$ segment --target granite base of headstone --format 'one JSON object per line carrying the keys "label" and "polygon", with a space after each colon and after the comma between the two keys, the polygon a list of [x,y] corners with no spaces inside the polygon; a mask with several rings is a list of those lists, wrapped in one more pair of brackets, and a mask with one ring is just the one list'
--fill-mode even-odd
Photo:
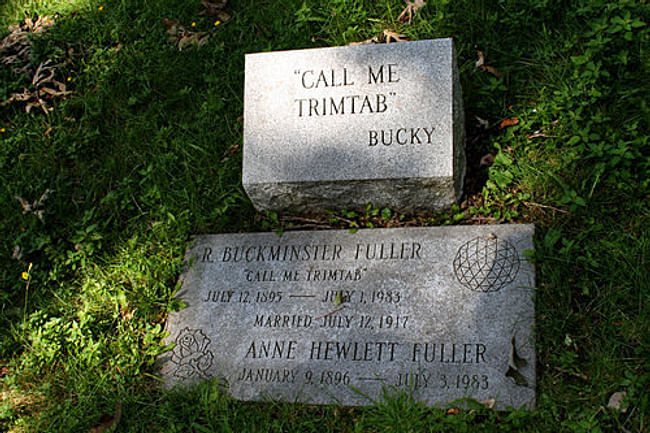
{"label": "granite base of headstone", "polygon": [[360,208],[368,204],[408,212],[448,209],[460,199],[465,171],[465,136],[462,97],[452,39],[437,39],[395,44],[383,44],[246,54],[244,119],[243,186],[257,210],[287,211],[297,213]]}
{"label": "granite base of headstone", "polygon": [[343,230],[303,232],[230,234],[196,236],[189,250],[178,298],[188,307],[168,315],[168,343],[174,343],[173,349],[160,357],[162,375],[168,386],[192,383],[210,378],[221,378],[231,396],[244,400],[274,399],[320,404],[367,405],[381,398],[383,391],[407,392],[426,404],[464,406],[463,399],[493,402],[496,409],[535,407],[534,266],[525,259],[524,252],[533,249],[533,227],[529,225],[496,225],[360,230],[354,234]]}

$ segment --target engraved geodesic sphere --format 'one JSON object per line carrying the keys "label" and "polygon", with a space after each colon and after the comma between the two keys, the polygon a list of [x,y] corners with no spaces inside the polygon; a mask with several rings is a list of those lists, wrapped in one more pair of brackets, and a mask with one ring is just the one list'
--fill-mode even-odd
{"label": "engraved geodesic sphere", "polygon": [[499,290],[514,280],[518,272],[520,263],[517,251],[513,245],[504,240],[499,240],[496,236],[492,235],[488,237],[477,237],[465,243],[459,248],[453,263],[454,272],[458,281],[465,287],[473,291],[494,292]]}

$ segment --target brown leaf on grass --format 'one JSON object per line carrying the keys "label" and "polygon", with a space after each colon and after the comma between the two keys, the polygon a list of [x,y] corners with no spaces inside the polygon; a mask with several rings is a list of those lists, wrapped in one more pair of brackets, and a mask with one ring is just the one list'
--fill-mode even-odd
{"label": "brown leaf on grass", "polygon": [[177,21],[172,21],[164,18],[162,22],[167,28],[167,32],[170,36],[170,41],[176,45],[179,51],[192,46],[203,46],[208,40],[210,35],[206,32],[193,32],[186,29]]}
{"label": "brown leaf on grass", "polygon": [[15,245],[12,251],[12,259],[19,260],[19,261],[23,259],[22,249],[19,245]]}
{"label": "brown leaf on grass", "polygon": [[494,161],[495,156],[491,153],[489,153],[485,155],[480,159],[480,165],[481,167],[486,166],[491,166]]}
{"label": "brown leaf on grass", "polygon": [[460,409],[458,408],[449,408],[446,413],[449,415],[456,415],[460,413]]}
{"label": "brown leaf on grass", "polygon": [[55,20],[55,16],[42,16],[35,19],[37,20],[33,20],[30,18],[26,18],[24,22],[26,27],[30,32],[35,33],[42,33],[54,25]]}
{"label": "brown leaf on grass", "polygon": [[527,135],[527,138],[530,139],[541,137],[548,137],[542,130],[538,130],[531,134]]}
{"label": "brown leaf on grass", "polygon": [[503,129],[507,127],[515,125],[519,123],[519,119],[517,118],[506,118],[508,119],[504,119],[500,124],[500,128]]}
{"label": "brown leaf on grass", "polygon": [[49,59],[48,60],[39,64],[36,71],[33,76],[32,81],[32,85],[38,86],[46,83],[52,80],[55,74],[56,67],[51,66],[53,60]]}
{"label": "brown leaf on grass", "polygon": [[162,24],[167,28],[167,34],[169,35],[172,42],[176,42],[179,34],[183,34],[187,30],[177,21],[173,21],[166,18],[162,20]]}
{"label": "brown leaf on grass", "polygon": [[20,202],[23,211],[22,213],[24,214],[28,212],[32,211],[32,207],[30,203],[21,197],[17,195],[15,195],[14,198]]}
{"label": "brown leaf on grass", "polygon": [[223,0],[216,3],[205,0],[200,0],[205,9],[200,12],[199,15],[217,17],[219,20],[224,22],[230,19],[230,15],[222,10],[226,6],[227,0]]}
{"label": "brown leaf on grass", "polygon": [[351,42],[346,45],[353,46],[375,44],[397,42],[404,42],[409,40],[407,35],[397,33],[387,29],[385,29],[382,33],[372,38],[363,41],[357,42]]}
{"label": "brown leaf on grass", "polygon": [[209,39],[209,35],[205,32],[186,32],[178,41],[177,45],[180,52],[185,48],[192,46],[201,46],[205,44]]}
{"label": "brown leaf on grass", "polygon": [[386,43],[397,42],[404,42],[409,41],[408,36],[391,31],[387,29],[386,28],[383,32],[383,33],[385,37],[385,41]]}
{"label": "brown leaf on grass", "polygon": [[50,111],[54,111],[52,107],[48,107],[46,103],[43,99],[36,97],[35,101],[31,101],[26,104],[25,109],[27,113],[30,113],[32,108],[36,107],[40,107],[45,114],[48,115]]}
{"label": "brown leaf on grass", "polygon": [[498,78],[500,78],[502,75],[497,69],[493,67],[488,65],[485,65],[480,68],[494,75]]}
{"label": "brown leaf on grass", "polygon": [[89,433],[102,433],[106,432],[113,427],[118,424],[121,418],[122,410],[122,403],[118,402],[116,406],[114,415],[112,416],[108,414],[102,414],[98,425],[90,429]]}
{"label": "brown leaf on grass", "polygon": [[493,409],[496,403],[496,401],[493,397],[489,399],[482,401],[478,402],[488,409]]}
{"label": "brown leaf on grass", "polygon": [[231,146],[223,153],[221,161],[222,163],[226,161],[235,155],[238,149],[239,151],[240,146],[239,144],[235,144]]}
{"label": "brown leaf on grass", "polygon": [[497,78],[502,76],[502,74],[495,68],[491,66],[485,64],[485,56],[483,52],[479,50],[477,50],[478,59],[476,62],[475,67],[478,69],[484,70],[496,76]]}
{"label": "brown leaf on grass", "polygon": [[481,68],[484,66],[485,62],[485,57],[483,52],[479,50],[477,50],[478,59],[475,64],[476,69],[477,68]]}
{"label": "brown leaf on grass", "polygon": [[365,45],[382,43],[383,41],[382,39],[383,33],[379,36],[377,36],[363,41],[357,42],[351,42],[346,45],[351,46]]}
{"label": "brown leaf on grass", "polygon": [[406,0],[407,5],[398,17],[398,21],[403,22],[408,21],[409,25],[412,23],[412,19],[420,8],[426,4],[425,0],[418,0],[410,1]]}
{"label": "brown leaf on grass", "polygon": [[23,93],[14,93],[6,100],[1,103],[0,104],[1,106],[6,105],[10,103],[15,101],[18,102],[22,102],[30,100],[32,96],[31,92],[30,94],[27,89],[23,89]]}
{"label": "brown leaf on grass", "polygon": [[476,116],[474,116],[480,126],[484,129],[488,129],[489,127],[489,121],[486,120],[481,118],[480,117],[475,115]]}
{"label": "brown leaf on grass", "polygon": [[132,319],[134,314],[134,310],[127,304],[126,306],[120,308],[120,313],[124,321],[128,321]]}
{"label": "brown leaf on grass", "polygon": [[165,17],[162,21],[162,24],[166,27],[168,28],[168,33],[172,27],[180,26],[179,22],[177,21],[173,21],[166,18]]}
{"label": "brown leaf on grass", "polygon": [[55,191],[48,188],[49,189],[46,189],[38,200],[34,202],[33,203],[32,207],[35,208],[39,207],[44,205],[45,201],[48,199],[50,194]]}
{"label": "brown leaf on grass", "polygon": [[53,84],[57,85],[60,89],[62,88],[62,90],[57,90],[51,88],[45,87],[43,87],[43,88],[39,90],[51,96],[66,96],[74,92],[69,91],[65,91],[65,85],[64,84],[54,80]]}
{"label": "brown leaf on grass", "polygon": [[48,106],[47,102],[52,100],[56,97],[64,97],[74,92],[67,91],[65,84],[54,79],[57,71],[56,66],[52,64],[52,60],[48,60],[40,63],[33,75],[32,80],[33,90],[29,90],[24,88],[22,93],[14,93],[6,100],[0,103],[0,105],[5,105],[14,102],[25,102],[25,112],[30,113],[32,108],[41,108],[46,115],[54,109]]}
{"label": "brown leaf on grass", "polygon": [[0,41],[0,63],[11,66],[14,73],[29,75],[32,71],[30,63],[32,41],[31,41],[28,34],[39,34],[44,32],[54,24],[54,16],[42,16],[35,19],[26,18],[23,23],[12,25],[8,27],[10,33]]}
{"label": "brown leaf on grass", "polygon": [[44,222],[43,218],[44,214],[44,210],[42,208],[45,202],[48,198],[50,194],[55,191],[48,189],[46,189],[39,199],[30,204],[27,200],[17,195],[13,196],[20,202],[23,212],[21,213],[25,214],[29,212],[36,214],[38,219],[42,222]]}
{"label": "brown leaf on grass", "polygon": [[625,391],[618,391],[620,392],[616,392],[611,395],[608,402],[607,407],[615,409],[617,411],[624,413],[628,410],[625,408],[621,409],[621,405],[623,401],[627,394]]}

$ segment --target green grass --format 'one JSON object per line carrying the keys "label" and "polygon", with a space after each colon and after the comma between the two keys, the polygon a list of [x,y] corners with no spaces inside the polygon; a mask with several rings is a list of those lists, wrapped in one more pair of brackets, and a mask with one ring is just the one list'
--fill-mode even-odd
{"label": "green grass", "polygon": [[[33,41],[30,62],[34,67],[50,58],[58,65],[57,75],[75,94],[55,100],[49,116],[35,109],[28,116],[20,104],[0,106],[0,268],[0,430],[14,432],[88,432],[122,405],[118,431],[134,432],[281,431],[543,431],[642,431],[650,429],[650,243],[649,226],[650,132],[650,6],[644,0],[504,0],[428,1],[410,24],[395,21],[405,4],[401,1],[337,0],[231,1],[226,9],[233,19],[215,27],[213,18],[201,16],[199,0],[6,0],[0,7],[0,36],[26,15],[58,14],[54,27]],[[280,215],[256,213],[241,188],[241,170],[244,52],[340,45],[373,37],[387,27],[416,39],[455,37],[467,115],[470,184],[467,203],[450,213],[411,218],[369,208],[330,215],[333,228],[412,223],[532,222],[536,223],[538,410],[497,413],[483,408],[454,414],[426,407],[404,395],[389,393],[374,406],[363,408],[320,407],[279,403],[243,403],[228,398],[213,381],[188,390],[163,391],[156,386],[154,358],[163,351],[163,325],[167,312],[179,307],[173,298],[184,252],[191,234],[292,228]],[[177,51],[161,22],[166,18],[211,34],[205,46]],[[31,86],[30,79],[1,66],[0,100]],[[15,195],[33,203],[48,189],[52,191],[37,212],[24,212]],[[625,413],[606,408],[611,394],[626,390]],[[478,48],[501,76],[474,68]],[[492,167],[479,167],[479,158],[490,151],[497,156]],[[516,117],[520,123],[501,130],[500,121]],[[481,130],[474,116],[490,121],[491,129]],[[20,246],[21,258],[11,257],[15,247]],[[20,277],[33,264],[27,281]]]}

